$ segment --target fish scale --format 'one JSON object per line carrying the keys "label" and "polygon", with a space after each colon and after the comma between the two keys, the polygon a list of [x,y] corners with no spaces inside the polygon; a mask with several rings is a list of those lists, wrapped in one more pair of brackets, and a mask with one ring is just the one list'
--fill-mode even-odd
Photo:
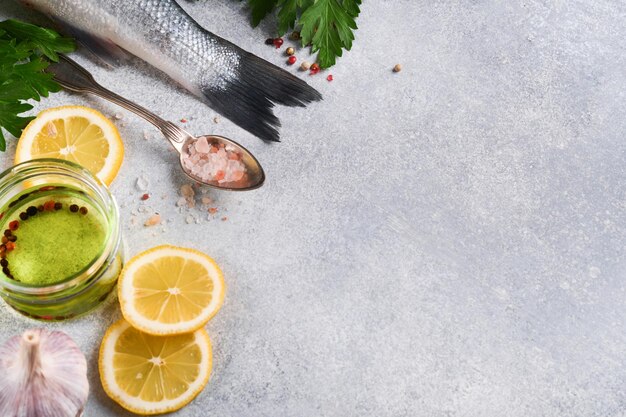
{"label": "fish scale", "polygon": [[205,102],[216,111],[261,139],[275,141],[279,140],[278,128],[281,123],[271,110],[275,103],[290,106],[303,106],[313,101],[321,100],[321,95],[304,81],[203,28],[173,0],[113,0],[109,1],[93,0],[19,0],[24,4],[39,10],[58,21],[73,35],[109,61],[115,61],[121,54],[121,48],[139,57],[162,71]]}

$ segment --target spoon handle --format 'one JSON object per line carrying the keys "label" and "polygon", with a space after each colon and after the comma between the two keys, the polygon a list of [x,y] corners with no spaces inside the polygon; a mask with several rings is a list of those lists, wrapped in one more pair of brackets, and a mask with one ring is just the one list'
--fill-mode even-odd
{"label": "spoon handle", "polygon": [[114,103],[133,112],[154,125],[172,142],[177,142],[172,144],[178,149],[176,145],[185,142],[183,141],[192,136],[171,122],[165,120],[143,107],[105,88],[96,82],[92,75],[84,68],[74,61],[64,55],[60,55],[60,61],[50,64],[46,70],[53,75],[53,79],[63,87],[72,91],[84,93],[91,93]]}

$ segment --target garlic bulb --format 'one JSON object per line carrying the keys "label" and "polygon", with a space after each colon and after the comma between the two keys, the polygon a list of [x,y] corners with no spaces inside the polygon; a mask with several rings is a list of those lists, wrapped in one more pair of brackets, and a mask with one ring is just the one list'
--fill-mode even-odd
{"label": "garlic bulb", "polygon": [[13,337],[0,347],[0,417],[77,417],[82,415],[89,391],[89,386],[86,375],[87,367],[85,357],[71,338],[63,332],[43,329],[31,329],[18,336]]}

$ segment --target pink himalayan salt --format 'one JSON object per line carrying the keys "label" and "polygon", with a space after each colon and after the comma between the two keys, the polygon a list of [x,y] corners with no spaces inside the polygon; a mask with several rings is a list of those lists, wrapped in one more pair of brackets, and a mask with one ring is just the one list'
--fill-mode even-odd
{"label": "pink himalayan salt", "polygon": [[194,146],[196,151],[201,154],[204,153],[204,154],[208,153],[211,149],[211,145],[208,142],[207,138],[203,136],[204,137],[200,137],[195,143]]}
{"label": "pink himalayan salt", "polygon": [[207,137],[200,137],[195,142],[189,143],[186,147],[183,160],[184,167],[190,171],[192,175],[205,182],[215,182],[222,183],[240,181],[244,176],[246,171],[246,167],[241,160],[243,155],[234,148],[229,145],[214,143],[209,143]]}
{"label": "pink himalayan salt", "polygon": [[148,218],[144,224],[145,227],[153,226],[161,223],[161,217],[159,214],[155,214]]}

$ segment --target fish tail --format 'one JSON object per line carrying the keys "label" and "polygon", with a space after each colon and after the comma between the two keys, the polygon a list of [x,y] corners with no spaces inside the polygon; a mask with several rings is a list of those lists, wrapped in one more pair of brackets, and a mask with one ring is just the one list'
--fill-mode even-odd
{"label": "fish tail", "polygon": [[275,104],[304,107],[308,103],[322,99],[321,94],[301,79],[253,54],[240,50],[240,59],[237,71],[237,76],[224,80],[224,84],[218,88],[213,86],[201,88],[204,97],[215,110],[238,125],[261,139],[268,141],[279,141],[279,133],[280,121],[274,114],[272,109]]}

